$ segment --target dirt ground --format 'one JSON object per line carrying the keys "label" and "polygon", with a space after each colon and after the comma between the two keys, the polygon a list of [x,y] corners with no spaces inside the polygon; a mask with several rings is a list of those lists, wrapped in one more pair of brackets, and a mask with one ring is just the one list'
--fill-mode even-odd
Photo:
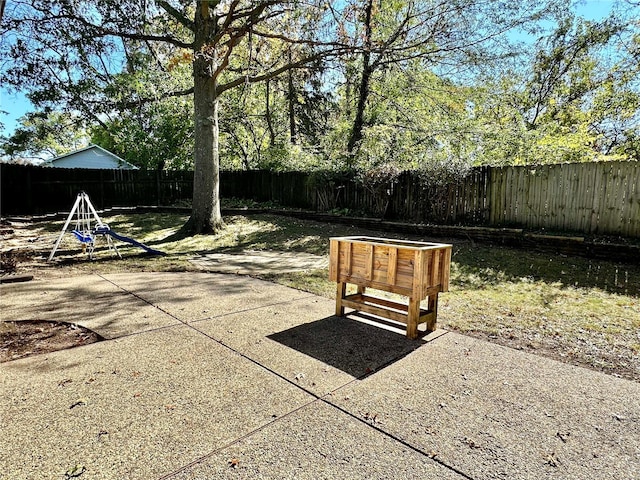
{"label": "dirt ground", "polygon": [[[0,323],[0,362],[5,362],[33,355],[52,352],[96,342],[102,339],[98,334],[78,325],[68,323],[34,319],[9,319],[3,314]],[[27,281],[36,271],[40,272],[45,263],[44,252],[51,248],[54,235],[46,232],[33,232],[30,223],[12,222],[4,222],[0,226],[0,240],[2,244],[0,255],[0,282],[6,283],[12,281]]]}
{"label": "dirt ground", "polygon": [[42,320],[23,320],[15,321],[5,320],[0,323],[0,363],[38,354],[47,353],[93,343],[102,340],[102,337],[94,332],[78,325],[62,322],[57,322]]}

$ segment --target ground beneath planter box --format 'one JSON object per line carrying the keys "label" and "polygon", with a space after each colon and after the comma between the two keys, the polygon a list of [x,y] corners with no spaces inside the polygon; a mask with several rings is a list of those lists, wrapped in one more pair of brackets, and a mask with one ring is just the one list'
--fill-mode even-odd
{"label": "ground beneath planter box", "polygon": [[93,343],[103,340],[100,335],[84,327],[71,323],[41,320],[18,320],[0,322],[0,363],[39,354],[48,353]]}

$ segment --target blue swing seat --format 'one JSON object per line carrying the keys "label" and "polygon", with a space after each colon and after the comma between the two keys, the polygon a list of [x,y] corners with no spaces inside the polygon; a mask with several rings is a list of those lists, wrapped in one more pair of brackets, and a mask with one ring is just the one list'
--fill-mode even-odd
{"label": "blue swing seat", "polygon": [[76,230],[72,230],[72,232],[80,242],[85,243],[91,243],[94,241],[93,237],[89,234],[85,234],[81,232]]}

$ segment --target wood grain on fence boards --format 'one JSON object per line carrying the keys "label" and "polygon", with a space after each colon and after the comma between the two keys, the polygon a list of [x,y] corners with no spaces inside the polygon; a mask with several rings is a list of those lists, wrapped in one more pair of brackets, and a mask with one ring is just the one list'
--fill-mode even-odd
{"label": "wood grain on fence boards", "polygon": [[629,236],[640,236],[640,161],[622,162],[601,162],[492,168],[491,172],[489,193],[490,213],[490,224],[562,231],[572,231],[597,234],[609,234]]}

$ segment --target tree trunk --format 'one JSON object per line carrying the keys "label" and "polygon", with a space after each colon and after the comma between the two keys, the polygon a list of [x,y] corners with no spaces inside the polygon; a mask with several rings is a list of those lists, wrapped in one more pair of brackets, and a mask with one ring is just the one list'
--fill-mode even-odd
{"label": "tree trunk", "polygon": [[[290,141],[293,145],[297,144],[297,133],[295,113],[295,108],[294,108],[297,97],[295,90],[293,78],[293,71],[289,69],[288,74],[288,109],[290,132]],[[289,49],[288,54],[288,60],[291,65],[292,59],[291,49]]]}
{"label": "tree trunk", "polygon": [[358,94],[358,101],[353,126],[349,138],[347,149],[350,160],[354,157],[356,148],[359,144],[363,137],[362,132],[364,125],[364,114],[370,90],[370,82],[374,69],[371,63],[372,33],[372,14],[373,0],[368,0],[365,9],[365,32],[362,74]]}
{"label": "tree trunk", "polygon": [[269,144],[272,148],[275,144],[275,134],[273,126],[271,117],[270,100],[270,81],[268,78],[265,83],[266,99],[266,110],[265,115],[268,128],[269,136]]}
{"label": "tree trunk", "polygon": [[349,155],[351,156],[355,155],[355,151],[363,137],[362,131],[364,126],[364,114],[368,98],[370,87],[370,80],[373,72],[369,65],[370,55],[365,52],[363,62],[363,70],[358,95],[358,101],[356,109],[356,114],[349,139],[347,150]]}
{"label": "tree trunk", "polygon": [[193,68],[194,80],[194,126],[195,130],[193,202],[191,216],[185,228],[192,233],[214,233],[224,226],[220,210],[219,193],[219,140],[217,83],[213,75],[217,67],[217,56],[215,50],[207,47],[207,41],[216,25],[209,16],[207,2],[198,2],[196,14],[196,26]]}

